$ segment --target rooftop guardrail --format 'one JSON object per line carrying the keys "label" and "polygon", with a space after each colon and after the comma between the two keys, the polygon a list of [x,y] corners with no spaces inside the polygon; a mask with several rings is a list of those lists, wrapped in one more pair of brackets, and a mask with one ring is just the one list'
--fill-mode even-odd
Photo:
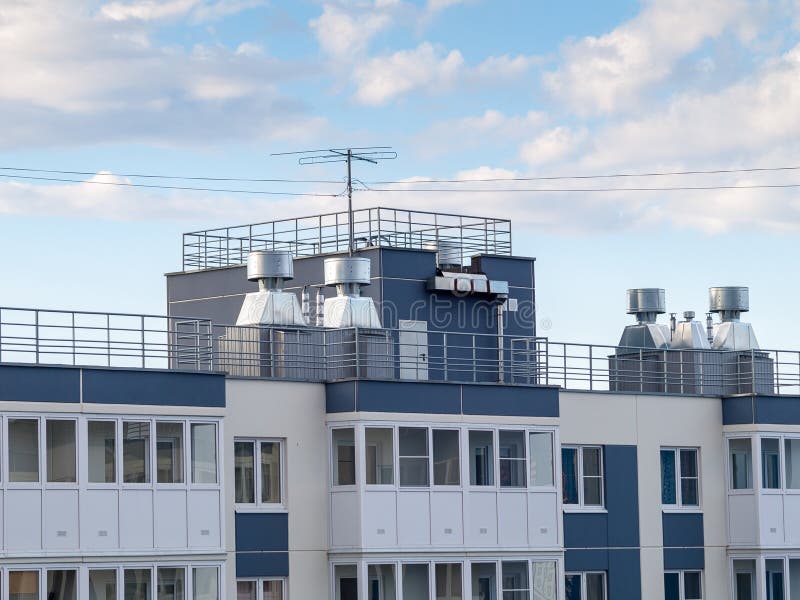
{"label": "rooftop guardrail", "polygon": [[[412,249],[434,249],[442,245],[447,246],[449,254],[458,254],[463,262],[478,253],[511,255],[511,220],[379,207],[353,210],[354,240],[356,248],[375,247],[390,247]],[[191,232],[183,234],[183,270],[190,270],[239,265],[246,262],[248,253],[255,250],[289,250],[298,258],[348,250],[348,213],[344,211],[299,218],[295,218]]]}

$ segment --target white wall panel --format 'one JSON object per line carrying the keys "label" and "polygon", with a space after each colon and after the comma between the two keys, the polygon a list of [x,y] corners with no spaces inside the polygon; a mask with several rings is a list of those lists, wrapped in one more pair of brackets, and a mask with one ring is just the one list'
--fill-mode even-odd
{"label": "white wall panel", "polygon": [[420,546],[430,544],[430,509],[429,492],[425,491],[413,492],[401,490],[398,494],[398,542],[400,546]]}
{"label": "white wall panel", "polygon": [[6,493],[5,530],[6,546],[8,551],[21,550],[37,550],[42,548],[42,494],[40,490],[8,489]]}
{"label": "white wall panel", "polygon": [[761,493],[759,500],[760,532],[761,544],[766,545],[783,545],[784,539],[783,504],[781,494],[765,494]]}
{"label": "white wall panel", "polygon": [[433,491],[431,495],[431,543],[435,546],[463,545],[464,535],[463,502],[463,494],[460,490],[456,492],[444,491]]}
{"label": "white wall panel", "polygon": [[537,548],[558,546],[558,531],[560,515],[558,509],[558,498],[556,493],[541,493],[528,493],[528,536],[530,545]]}
{"label": "white wall panel", "polygon": [[122,550],[153,548],[153,499],[151,490],[137,490],[123,489],[120,493],[120,545]]}
{"label": "white wall panel", "polygon": [[496,492],[469,491],[465,496],[465,535],[467,546],[492,546],[497,545],[497,507]]}
{"label": "white wall panel", "polygon": [[188,546],[187,529],[187,517],[186,492],[182,490],[156,490],[155,495],[155,512],[154,516],[155,536],[155,545],[156,549],[183,548]]}
{"label": "white wall panel", "polygon": [[221,537],[220,494],[219,490],[193,490],[188,493],[188,544],[190,548],[220,548],[222,542]]}
{"label": "white wall panel", "polygon": [[44,545],[46,550],[54,550],[77,549],[79,545],[79,523],[78,490],[61,490],[49,489],[44,492],[44,510],[43,514],[44,536]]}
{"label": "white wall panel", "polygon": [[361,529],[359,519],[359,511],[358,492],[338,492],[331,495],[331,533],[332,537],[331,544],[335,547],[354,547],[361,544]]}
{"label": "white wall panel", "polygon": [[119,494],[118,490],[93,489],[83,491],[80,500],[80,526],[81,546],[85,549],[92,549],[105,550],[119,547],[119,533],[118,529],[119,517]]}
{"label": "white wall panel", "polygon": [[728,496],[728,511],[730,538],[730,543],[736,545],[753,545],[757,543],[757,519],[755,497],[753,494],[737,494]]}
{"label": "white wall panel", "polygon": [[363,504],[363,526],[364,544],[368,547],[388,547],[397,545],[397,524],[396,493],[392,491],[368,491],[364,493]]}
{"label": "white wall panel", "polygon": [[519,547],[527,547],[528,537],[527,506],[527,492],[505,492],[501,491],[498,495],[497,501],[498,509],[498,543],[502,548]]}

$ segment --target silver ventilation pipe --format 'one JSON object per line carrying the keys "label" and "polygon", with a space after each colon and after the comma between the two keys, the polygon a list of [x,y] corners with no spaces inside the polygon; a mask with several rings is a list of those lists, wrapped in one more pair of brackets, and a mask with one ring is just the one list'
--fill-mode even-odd
{"label": "silver ventilation pipe", "polygon": [[301,326],[307,325],[307,320],[295,294],[283,291],[285,282],[294,278],[293,257],[290,251],[266,250],[252,252],[248,255],[247,266],[247,279],[258,283],[258,291],[247,293],[237,319],[236,325],[278,325]]}
{"label": "silver ventilation pipe", "polygon": [[291,252],[285,251],[254,251],[249,253],[247,263],[247,277],[249,281],[257,281],[260,292],[275,291],[279,292],[283,290],[284,283],[294,278],[293,267],[293,258]]}
{"label": "silver ventilation pipe", "polygon": [[324,264],[325,285],[337,288],[337,297],[326,299],[324,322],[326,327],[343,328],[347,327],[380,328],[381,324],[374,304],[371,298],[361,296],[361,287],[371,283],[371,264],[369,258],[350,256],[325,259]]}
{"label": "silver ventilation pipe", "polygon": [[324,319],[325,309],[324,311],[325,298],[324,293],[322,288],[318,288],[315,299],[315,322],[316,326],[320,327],[324,327]]}

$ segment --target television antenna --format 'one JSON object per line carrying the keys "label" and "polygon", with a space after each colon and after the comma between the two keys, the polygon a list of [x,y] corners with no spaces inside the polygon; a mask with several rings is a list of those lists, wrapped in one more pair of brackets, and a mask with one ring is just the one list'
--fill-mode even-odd
{"label": "television antenna", "polygon": [[384,160],[393,160],[397,158],[397,153],[389,146],[376,146],[374,147],[360,147],[332,148],[292,152],[274,153],[270,156],[278,156],[297,155],[299,165],[306,165],[339,162],[346,162],[347,169],[346,176],[346,187],[348,202],[348,254],[352,255],[354,248],[354,223],[352,201],[353,182],[352,175],[352,161],[360,161],[375,164]]}

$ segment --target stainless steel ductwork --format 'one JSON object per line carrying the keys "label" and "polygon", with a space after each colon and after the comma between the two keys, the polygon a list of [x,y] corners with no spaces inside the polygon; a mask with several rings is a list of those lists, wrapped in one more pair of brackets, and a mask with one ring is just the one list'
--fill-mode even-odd
{"label": "stainless steel ductwork", "polygon": [[236,325],[290,325],[303,326],[308,325],[295,293],[283,291],[284,282],[294,278],[293,267],[293,257],[289,251],[255,251],[248,254],[247,271],[248,280],[258,282],[259,291],[246,294]]}
{"label": "stainless steel ductwork", "polygon": [[436,251],[436,256],[437,266],[441,271],[458,272],[462,271],[462,247],[459,241],[446,239],[441,239],[424,244],[424,249]]}
{"label": "stainless steel ductwork", "polygon": [[665,290],[660,288],[637,288],[627,290],[627,313],[635,316],[638,323],[627,326],[624,330],[619,343],[619,353],[625,353],[625,348],[668,348],[670,339],[670,331],[666,325],[657,324],[657,315],[666,313],[665,302]]}
{"label": "stainless steel ductwork", "polygon": [[718,314],[721,321],[713,326],[713,333],[712,348],[718,350],[758,350],[759,346],[752,325],[741,321],[741,313],[749,311],[749,291],[747,287],[728,286],[730,287],[709,287],[709,312]]}
{"label": "stainless steel ductwork", "polygon": [[672,333],[672,338],[670,346],[673,349],[692,349],[709,350],[710,346],[704,325],[700,322],[695,320],[695,311],[685,311],[683,314],[684,320],[675,324],[675,329]]}
{"label": "stainless steel ductwork", "polygon": [[337,296],[325,300],[324,307],[324,327],[342,328],[357,327],[378,329],[382,326],[372,298],[361,297],[361,287],[370,284],[371,268],[370,259],[362,257],[345,256],[325,259],[324,264],[325,285],[336,287]]}

